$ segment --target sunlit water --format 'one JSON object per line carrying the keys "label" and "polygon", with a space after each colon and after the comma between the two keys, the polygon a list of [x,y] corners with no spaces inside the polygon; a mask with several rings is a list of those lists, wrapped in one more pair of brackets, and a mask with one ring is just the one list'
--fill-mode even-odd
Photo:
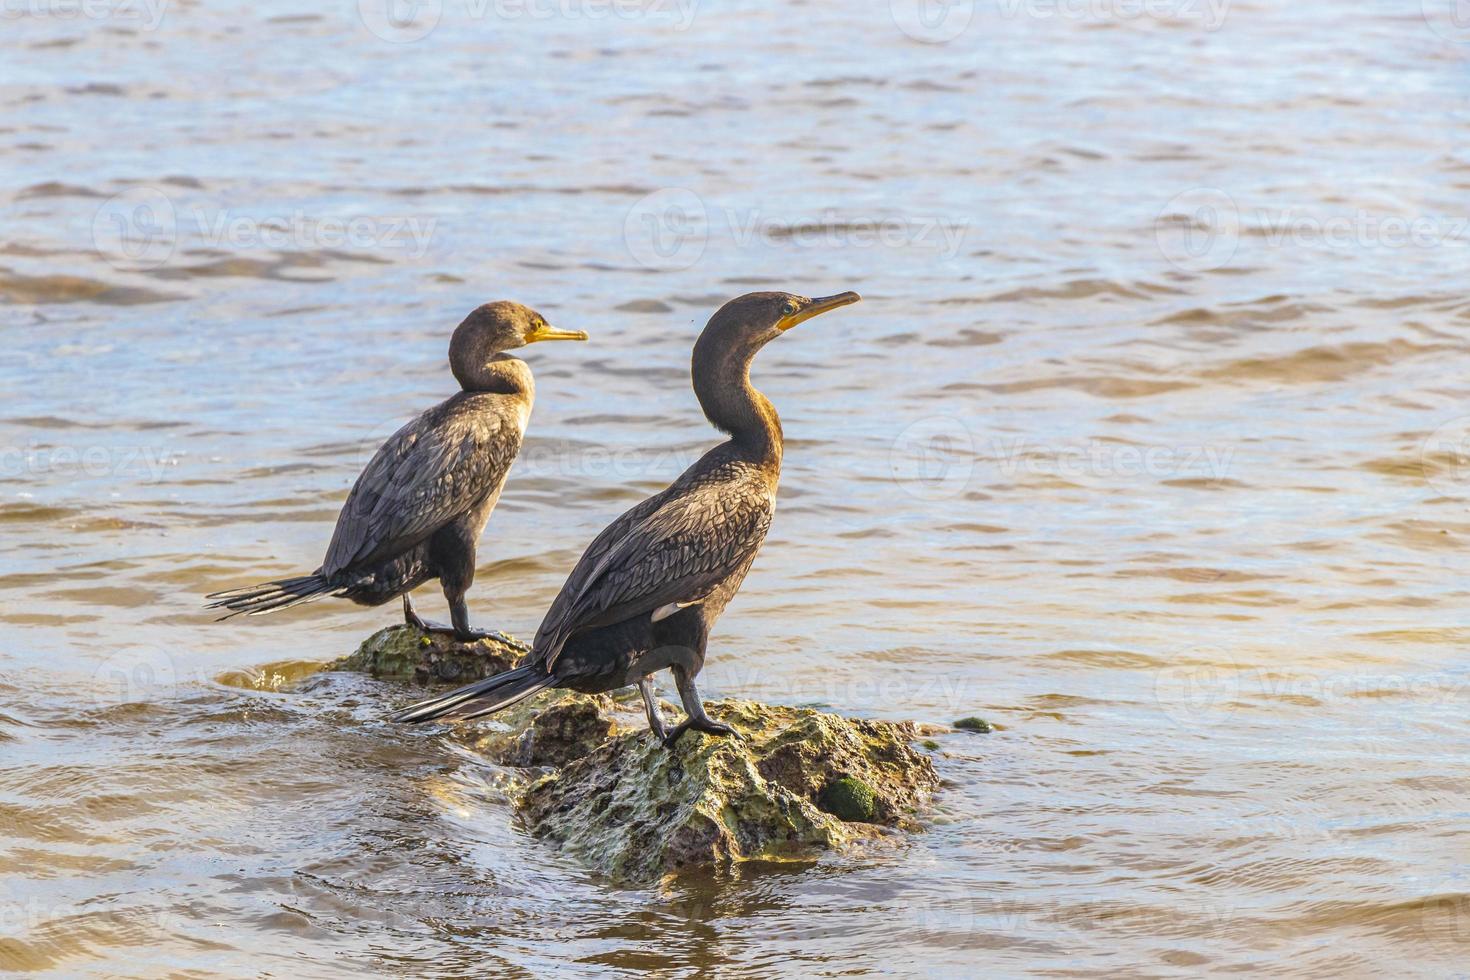
{"label": "sunlit water", "polygon": [[[429,4],[390,23],[381,7],[340,2],[314,14],[282,4],[121,3],[90,8],[39,0],[4,8],[0,225],[0,596],[0,968],[72,975],[635,974],[674,976],[1287,973],[1318,976],[1463,972],[1470,946],[1466,781],[1468,468],[1466,65],[1470,39],[1445,4],[1207,3],[1104,3],[812,4]],[[330,602],[256,621],[213,624],[201,594],[316,567],[344,493],[371,450],[401,421],[453,392],[444,361],[448,331],[478,302],[513,296],[595,342],[528,350],[540,394],[522,459],[485,537],[471,611],[480,623],[528,635],[589,537],[714,442],[687,387],[687,355],[699,327],[724,298],[755,288],[863,292],[866,301],[795,330],[761,355],[755,378],[781,410],[789,437],[780,508],[766,549],[712,644],[707,693],[825,705],[847,714],[938,722],[983,714],[998,733],[944,736],[935,760],[946,781],[926,831],[858,856],[650,890],[615,889],[517,828],[494,769],[443,737],[382,722],[409,693],[353,676],[309,674],[396,614]],[[279,690],[242,682],[284,662]]]}

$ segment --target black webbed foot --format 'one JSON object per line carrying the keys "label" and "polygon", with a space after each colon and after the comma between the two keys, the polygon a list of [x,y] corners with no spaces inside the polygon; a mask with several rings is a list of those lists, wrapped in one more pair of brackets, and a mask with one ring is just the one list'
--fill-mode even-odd
{"label": "black webbed foot", "polygon": [[709,720],[699,721],[688,719],[677,726],[661,739],[667,749],[673,750],[679,738],[685,731],[692,730],[715,736],[730,737],[740,740],[741,736],[731,726]]}
{"label": "black webbed foot", "polygon": [[426,633],[452,635],[460,642],[469,643],[488,638],[509,646],[519,646],[514,640],[505,634],[498,631],[477,630],[464,625],[453,625],[440,623],[423,619],[415,611],[409,595],[405,594],[403,598],[404,622]]}
{"label": "black webbed foot", "polygon": [[505,645],[514,646],[518,645],[511,637],[499,631],[491,631],[476,629],[457,630],[453,627],[443,627],[444,631],[451,633],[459,640],[463,642],[473,642],[480,639],[490,639]]}

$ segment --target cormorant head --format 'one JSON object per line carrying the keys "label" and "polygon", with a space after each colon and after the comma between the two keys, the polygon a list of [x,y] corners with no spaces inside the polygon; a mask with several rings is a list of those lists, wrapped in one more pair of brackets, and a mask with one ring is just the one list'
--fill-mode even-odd
{"label": "cormorant head", "polygon": [[699,346],[714,345],[733,352],[753,353],[786,331],[815,316],[859,301],[860,295],[850,291],[830,296],[813,298],[782,292],[749,292],[729,301],[712,316],[700,337]]}
{"label": "cormorant head", "polygon": [[449,355],[452,371],[461,384],[468,388],[497,354],[544,340],[588,340],[586,332],[563,330],[550,326],[542,315],[524,305],[508,301],[496,301],[479,306],[467,316],[456,329],[451,339]]}

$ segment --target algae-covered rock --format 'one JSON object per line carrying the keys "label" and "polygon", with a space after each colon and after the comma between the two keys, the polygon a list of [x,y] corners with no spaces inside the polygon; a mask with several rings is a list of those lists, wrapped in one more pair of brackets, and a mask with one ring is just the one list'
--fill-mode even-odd
{"label": "algae-covered rock", "polygon": [[[617,735],[589,754],[527,786],[520,801],[524,823],[535,835],[553,840],[592,867],[623,881],[645,882],[682,869],[725,866],[748,860],[808,860],[875,832],[875,825],[906,827],[938,783],[930,761],[908,745],[916,733],[910,725],[853,720],[814,711],[732,700],[708,704],[712,716],[736,728],[742,738],[734,739],[687,733],[671,753],[644,730]],[[870,794],[855,823],[823,810],[819,801],[830,784],[860,783]]]}
{"label": "algae-covered rock", "polygon": [[994,732],[994,727],[987,721],[979,717],[971,716],[956,720],[953,727],[959,730],[969,731],[986,734]]}
{"label": "algae-covered rock", "polygon": [[[910,744],[929,732],[915,725],[849,719],[810,709],[769,706],[739,699],[708,703],[712,717],[736,728],[738,739],[686,732],[671,752],[650,734],[639,699],[551,690],[472,725],[454,726],[449,735],[486,760],[520,773],[507,784],[524,824],[534,835],[556,843],[588,866],[626,883],[649,883],[670,872],[726,867],[742,861],[807,861],[893,828],[909,829],[939,782],[930,759]],[[527,652],[522,645],[485,639],[470,644],[396,625],[369,636],[356,653],[331,665],[332,670],[363,670],[380,678],[430,684],[467,683],[509,668]],[[673,706],[663,705],[666,720],[679,717]]]}
{"label": "algae-covered rock", "polygon": [[554,691],[515,706],[496,716],[490,731],[469,736],[473,748],[503,765],[524,768],[563,766],[591,752],[607,740],[617,726],[613,716],[613,701],[605,695],[593,696]]}
{"label": "algae-covered rock", "polygon": [[446,633],[430,633],[406,624],[399,624],[378,631],[364,641],[355,652],[328,665],[327,669],[361,671],[379,679],[413,681],[421,685],[453,685],[466,684],[510,669],[530,648],[508,636],[509,643],[486,637],[467,644]]}

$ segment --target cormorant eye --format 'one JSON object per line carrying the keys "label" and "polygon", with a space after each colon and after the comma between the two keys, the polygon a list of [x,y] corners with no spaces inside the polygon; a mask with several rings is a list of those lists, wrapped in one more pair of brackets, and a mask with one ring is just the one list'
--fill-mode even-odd
{"label": "cormorant eye", "polygon": [[789,300],[782,304],[781,311],[783,316],[792,316],[797,312],[798,308],[796,304],[792,301]]}

